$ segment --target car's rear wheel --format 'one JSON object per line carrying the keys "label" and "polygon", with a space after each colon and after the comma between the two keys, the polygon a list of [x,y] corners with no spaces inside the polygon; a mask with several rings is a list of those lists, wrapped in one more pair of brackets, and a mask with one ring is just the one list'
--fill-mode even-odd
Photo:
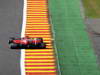
{"label": "car's rear wheel", "polygon": [[11,43],[10,46],[11,49],[17,49],[18,48],[17,44],[15,44]]}
{"label": "car's rear wheel", "polygon": [[43,48],[42,49],[46,48],[46,44],[45,43],[41,43],[39,46],[39,48]]}

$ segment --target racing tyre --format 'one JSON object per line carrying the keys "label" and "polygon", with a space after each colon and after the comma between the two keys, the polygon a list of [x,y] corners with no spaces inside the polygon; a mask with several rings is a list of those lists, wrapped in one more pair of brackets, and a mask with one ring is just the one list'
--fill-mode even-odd
{"label": "racing tyre", "polygon": [[8,42],[9,44],[13,42],[14,41],[10,39]]}
{"label": "racing tyre", "polygon": [[13,49],[17,49],[17,47],[18,49],[17,44],[12,44],[14,43],[10,44],[10,48]]}
{"label": "racing tyre", "polygon": [[46,44],[45,43],[41,43],[39,47],[42,49],[46,48]]}

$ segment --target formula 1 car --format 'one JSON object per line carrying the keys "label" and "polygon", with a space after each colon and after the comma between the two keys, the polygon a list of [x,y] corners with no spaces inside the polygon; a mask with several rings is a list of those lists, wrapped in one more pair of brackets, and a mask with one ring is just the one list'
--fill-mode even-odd
{"label": "formula 1 car", "polygon": [[43,42],[43,38],[28,38],[30,37],[17,38],[11,37],[9,41],[8,40],[9,46],[11,49],[32,49],[36,48],[41,49],[46,48],[46,43]]}

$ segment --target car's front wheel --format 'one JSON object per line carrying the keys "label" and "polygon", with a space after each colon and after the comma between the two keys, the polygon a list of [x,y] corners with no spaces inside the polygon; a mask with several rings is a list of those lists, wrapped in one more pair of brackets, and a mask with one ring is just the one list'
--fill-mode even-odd
{"label": "car's front wheel", "polygon": [[13,40],[11,38],[8,42],[9,44],[13,42]]}
{"label": "car's front wheel", "polygon": [[10,46],[11,49],[17,49],[17,47],[18,49],[17,44],[15,44],[11,43]]}

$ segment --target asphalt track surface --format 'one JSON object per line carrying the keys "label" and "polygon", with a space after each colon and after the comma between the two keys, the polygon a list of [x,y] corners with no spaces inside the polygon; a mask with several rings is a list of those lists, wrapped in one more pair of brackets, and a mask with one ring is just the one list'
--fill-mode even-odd
{"label": "asphalt track surface", "polygon": [[20,37],[22,21],[22,14],[23,0],[0,0],[0,75],[20,75],[20,50],[12,50],[8,48],[8,43],[9,37],[13,36],[18,37]]}
{"label": "asphalt track surface", "polygon": [[87,24],[87,31],[89,32],[90,38],[94,48],[95,53],[97,57],[97,62],[99,65],[100,67],[100,19],[88,19],[84,22]]}

